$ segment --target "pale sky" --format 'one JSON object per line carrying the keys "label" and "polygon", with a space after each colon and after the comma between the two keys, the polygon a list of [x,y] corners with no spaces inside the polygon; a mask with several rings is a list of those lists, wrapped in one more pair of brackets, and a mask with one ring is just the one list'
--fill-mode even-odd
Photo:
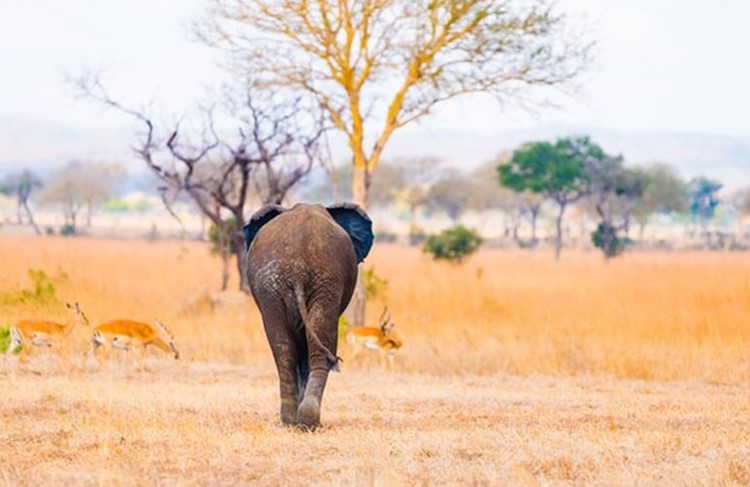
{"label": "pale sky", "polygon": [[[421,125],[425,128],[488,132],[552,123],[598,127],[636,133],[665,132],[699,132],[750,137],[750,61],[746,51],[750,44],[750,0],[717,0],[709,3],[692,0],[558,0],[561,11],[584,14],[598,41],[598,59],[585,80],[583,97],[566,101],[561,109],[544,111],[535,115],[514,111],[501,112],[499,107],[482,99],[450,104]],[[130,124],[121,115],[104,110],[92,102],[75,100],[64,80],[65,72],[78,73],[84,68],[105,69],[105,81],[112,94],[137,107],[153,101],[169,113],[179,115],[205,96],[206,87],[215,86],[222,72],[214,65],[219,54],[190,39],[188,24],[201,10],[202,0],[0,0],[0,116],[47,120],[73,127],[122,126]]]}

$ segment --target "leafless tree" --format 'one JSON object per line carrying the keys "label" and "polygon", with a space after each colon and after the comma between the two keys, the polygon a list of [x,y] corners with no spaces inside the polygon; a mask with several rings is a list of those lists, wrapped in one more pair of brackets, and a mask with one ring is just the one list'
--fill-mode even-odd
{"label": "leafless tree", "polygon": [[[133,149],[163,184],[159,189],[167,210],[177,194],[185,191],[228,243],[222,255],[225,277],[231,252],[235,257],[241,290],[249,291],[244,271],[245,249],[243,230],[249,195],[254,190],[260,197],[261,203],[281,203],[289,190],[310,172],[319,157],[318,145],[325,128],[322,117],[314,115],[320,111],[304,104],[302,98],[282,99],[268,91],[243,90],[240,100],[235,93],[227,92],[222,113],[214,107],[202,108],[203,126],[200,137],[181,129],[180,123],[162,135],[158,134],[153,118],[144,111],[126,107],[107,92],[96,75],[85,75],[73,81],[82,94],[133,117],[143,125]],[[218,127],[218,120],[237,127],[231,136]],[[222,284],[226,288],[226,276]]]}
{"label": "leafless tree", "polygon": [[634,219],[639,227],[638,239],[643,241],[646,225],[650,216],[656,213],[667,213],[678,212],[687,213],[689,209],[689,199],[687,183],[681,178],[675,167],[662,163],[653,163],[632,169],[643,179],[643,188],[642,195],[637,201],[632,213]]}
{"label": "leafless tree", "polygon": [[730,201],[737,214],[738,234],[738,238],[744,238],[743,231],[743,220],[750,215],[750,187],[744,187],[734,191],[730,196]]}
{"label": "leafless tree", "polygon": [[64,216],[64,222],[71,232],[75,232],[78,226],[78,217],[84,210],[86,213],[86,227],[90,227],[93,213],[96,207],[114,195],[116,183],[125,173],[124,168],[117,162],[85,160],[72,160],[58,170],[41,193],[41,198],[44,203],[60,205]]}
{"label": "leafless tree", "polygon": [[0,184],[0,194],[12,195],[16,197],[17,203],[17,223],[22,225],[24,212],[30,224],[34,229],[37,235],[41,235],[41,232],[34,220],[32,212],[29,206],[29,200],[32,193],[37,189],[42,187],[42,182],[38,175],[29,169],[24,169],[23,171],[7,175]]}

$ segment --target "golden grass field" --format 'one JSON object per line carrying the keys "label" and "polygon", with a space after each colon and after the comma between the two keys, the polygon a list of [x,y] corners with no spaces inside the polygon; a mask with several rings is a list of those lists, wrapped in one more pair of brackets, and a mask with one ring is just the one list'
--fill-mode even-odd
{"label": "golden grass field", "polygon": [[143,372],[128,358],[116,357],[100,369],[80,354],[88,345],[90,331],[78,326],[70,337],[71,366],[49,350],[35,353],[25,365],[8,356],[0,365],[0,485],[644,485],[750,485],[750,256],[740,253],[633,253],[607,263],[596,253],[565,252],[558,263],[549,251],[483,250],[460,267],[433,262],[414,248],[377,244],[365,264],[388,281],[387,293],[368,307],[368,318],[374,325],[386,303],[405,343],[396,360],[395,374],[381,369],[375,356],[357,363],[347,360],[346,343],[339,344],[343,372],[331,375],[322,408],[323,427],[311,434],[278,426],[278,381],[253,299],[233,293],[217,294],[220,267],[205,243],[21,236],[0,233],[0,295],[11,295],[30,286],[29,269],[43,270],[51,277],[61,303],[51,306],[11,303],[0,306],[0,327],[26,317],[65,319],[64,301],[79,301],[92,323],[122,317],[151,321],[157,317],[170,326],[182,354],[178,362],[157,351],[148,354]]}

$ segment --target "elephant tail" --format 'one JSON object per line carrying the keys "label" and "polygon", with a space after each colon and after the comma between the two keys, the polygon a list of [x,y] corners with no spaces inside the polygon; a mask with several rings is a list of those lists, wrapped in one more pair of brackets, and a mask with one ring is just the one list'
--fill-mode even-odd
{"label": "elephant tail", "polygon": [[300,284],[294,284],[294,290],[299,312],[307,333],[313,340],[317,346],[325,352],[330,370],[339,371],[339,362],[343,362],[341,358],[333,354],[321,341],[314,330],[310,325],[307,307],[305,301],[305,294]]}

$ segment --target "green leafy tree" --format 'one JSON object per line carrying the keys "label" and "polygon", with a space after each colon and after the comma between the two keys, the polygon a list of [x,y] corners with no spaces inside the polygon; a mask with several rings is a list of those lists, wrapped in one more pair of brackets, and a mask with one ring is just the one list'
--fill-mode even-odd
{"label": "green leafy tree", "polygon": [[605,156],[604,151],[587,137],[563,138],[553,143],[544,141],[529,143],[514,151],[510,160],[497,166],[499,180],[501,185],[519,192],[528,191],[541,195],[552,200],[557,204],[555,255],[559,259],[562,247],[562,222],[566,208],[572,203],[582,198],[588,191],[588,178],[586,167],[589,160],[602,160]]}
{"label": "green leafy tree", "polygon": [[435,260],[446,260],[453,263],[461,263],[468,256],[477,251],[483,242],[483,239],[475,231],[460,225],[456,225],[436,235],[430,235],[425,241],[423,247],[423,251],[432,255]]}
{"label": "green leafy tree", "polygon": [[724,186],[720,182],[701,176],[691,180],[688,187],[690,196],[690,212],[694,219],[700,224],[701,228],[705,228],[706,224],[714,217],[715,210],[719,203],[717,192]]}

